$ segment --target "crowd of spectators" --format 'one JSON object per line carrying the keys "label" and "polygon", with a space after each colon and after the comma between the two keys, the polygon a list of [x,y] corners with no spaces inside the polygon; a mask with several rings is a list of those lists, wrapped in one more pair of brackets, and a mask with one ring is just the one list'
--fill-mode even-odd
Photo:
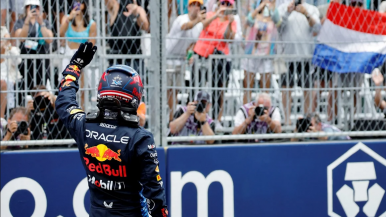
{"label": "crowd of spectators", "polygon": [[[361,86],[365,74],[359,73],[338,74],[313,66],[309,57],[313,55],[315,42],[325,18],[325,12],[304,0],[262,0],[248,1],[247,11],[240,10],[241,0],[195,0],[175,1],[169,0],[169,11],[175,7],[178,16],[174,17],[169,13],[169,28],[165,43],[167,59],[166,65],[169,113],[168,117],[170,136],[213,135],[222,128],[222,116],[224,109],[224,96],[234,64],[229,55],[236,51],[230,47],[238,45],[248,57],[241,60],[240,68],[244,73],[243,88],[243,103],[234,115],[232,134],[253,134],[282,133],[282,125],[291,125],[292,96],[295,86],[303,90],[303,111],[309,124],[304,132],[339,132],[338,128],[327,123],[322,123],[320,116],[315,112],[316,97],[311,88],[320,86],[337,87]],[[12,56],[1,60],[0,131],[2,140],[15,140],[64,139],[69,138],[69,134],[58,119],[54,107],[55,97],[53,87],[48,87],[52,79],[58,84],[61,79],[61,72],[81,43],[88,41],[96,44],[98,31],[107,31],[106,46],[107,54],[112,55],[107,64],[126,64],[137,70],[141,75],[145,75],[146,68],[144,59],[133,56],[142,54],[141,36],[150,30],[149,0],[105,0],[106,30],[93,20],[88,1],[82,0],[53,1],[43,0],[1,0],[1,54]],[[190,95],[195,99],[189,99],[186,106],[177,107],[179,87],[184,88],[187,67],[190,67],[189,81],[194,88]],[[284,111],[272,105],[272,81],[274,73],[279,73],[278,85],[282,88],[281,99]],[[329,91],[328,121],[332,124],[337,116],[337,104],[333,100],[337,98],[339,91]],[[41,54],[49,54],[53,52],[64,54],[61,65],[55,74],[50,71],[51,58],[41,58]],[[375,70],[372,76],[375,86],[384,86],[385,66]],[[95,88],[91,86],[92,71],[85,67],[80,84],[82,88]],[[381,88],[377,88],[374,96],[376,107],[386,111],[386,103],[382,98]],[[146,123],[146,105],[142,102],[138,113],[143,127]],[[348,0],[345,4],[354,7],[365,8],[363,0]],[[290,55],[292,59],[276,61],[269,55]],[[210,69],[204,64],[211,55],[222,56],[212,60]],[[378,6],[379,12],[386,13],[386,0]],[[260,78],[259,91],[254,90],[257,74]],[[81,93],[81,106],[85,107],[85,94]],[[214,90],[208,92],[202,90],[207,85]],[[206,143],[211,144],[216,141],[195,141],[195,143]],[[52,43],[57,36],[62,37],[59,43]],[[54,51],[50,45],[61,44]],[[262,142],[265,140],[254,140],[250,142]],[[54,6],[59,4],[59,12]],[[22,129],[27,122],[27,130]],[[346,137],[333,139],[350,139]],[[284,113],[283,120],[280,112]],[[325,140],[330,138],[316,138]]]}

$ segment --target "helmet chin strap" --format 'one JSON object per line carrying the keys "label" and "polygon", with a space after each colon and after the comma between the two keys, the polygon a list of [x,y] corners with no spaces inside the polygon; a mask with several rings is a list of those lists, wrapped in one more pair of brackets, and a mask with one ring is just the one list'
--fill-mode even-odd
{"label": "helmet chin strap", "polygon": [[[96,106],[100,109],[97,113],[89,114],[86,117],[87,122],[94,122],[99,123],[106,119],[112,119],[117,120],[120,125],[132,127],[139,127],[139,118],[137,115],[136,109],[123,106],[121,104],[119,100],[115,98],[111,97],[105,97],[107,98],[102,98],[98,100],[98,105]],[[105,114],[110,112],[116,114],[115,117],[113,114],[111,118],[109,118],[105,117]]]}

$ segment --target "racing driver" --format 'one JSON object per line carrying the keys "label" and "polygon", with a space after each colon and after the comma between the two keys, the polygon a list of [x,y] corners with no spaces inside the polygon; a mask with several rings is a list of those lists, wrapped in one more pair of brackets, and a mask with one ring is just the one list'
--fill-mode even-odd
{"label": "racing driver", "polygon": [[90,63],[97,49],[91,42],[82,43],[64,71],[62,80],[59,89],[59,94],[55,103],[58,114],[77,144],[82,162],[87,174],[91,203],[90,216],[94,217],[98,216],[159,217],[164,217],[168,215],[165,192],[162,179],[159,173],[159,164],[152,134],[139,126],[139,119],[136,113],[143,91],[143,84],[137,72],[129,66],[123,65],[110,66],[103,74],[98,85],[98,112],[86,115],[76,101],[76,94],[79,88],[78,83],[82,68]]}

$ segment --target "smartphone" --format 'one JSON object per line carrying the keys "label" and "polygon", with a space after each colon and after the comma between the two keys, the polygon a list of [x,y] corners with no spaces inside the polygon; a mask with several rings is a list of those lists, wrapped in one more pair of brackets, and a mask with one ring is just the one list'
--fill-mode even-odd
{"label": "smartphone", "polygon": [[294,2],[295,7],[303,3],[302,2],[301,0],[295,0],[295,4]]}
{"label": "smartphone", "polygon": [[76,9],[76,11],[79,11],[81,6],[81,2],[76,1],[75,3],[74,1],[73,9]]}
{"label": "smartphone", "polygon": [[206,6],[201,5],[200,10],[201,11],[203,11],[203,9],[206,13]]}
{"label": "smartphone", "polygon": [[37,5],[31,5],[30,8],[31,11],[36,9],[37,7]]}
{"label": "smartphone", "polygon": [[230,15],[231,14],[236,15],[237,13],[237,9],[226,9],[228,10],[224,10],[224,15]]}
{"label": "smartphone", "polygon": [[310,118],[300,118],[302,119],[298,119],[296,125],[297,130],[299,133],[303,132],[307,132],[307,131],[311,125],[311,121]]}

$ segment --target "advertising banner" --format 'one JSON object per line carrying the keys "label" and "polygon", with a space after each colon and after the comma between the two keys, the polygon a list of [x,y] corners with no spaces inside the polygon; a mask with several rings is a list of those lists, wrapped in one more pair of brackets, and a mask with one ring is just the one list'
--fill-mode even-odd
{"label": "advertising banner", "polygon": [[167,160],[168,172],[169,209],[172,217],[211,217],[216,216],[223,217],[242,216],[311,216],[315,217],[336,216],[386,216],[386,142],[376,142],[352,143],[335,143],[263,145],[192,147],[169,147]]}
{"label": "advertising banner", "polygon": [[[386,217],[386,142],[366,142],[362,143],[343,142],[339,143],[243,145],[216,146],[183,146],[169,147],[166,154],[164,149],[157,149],[160,165],[161,176],[166,186],[170,217],[222,217],[245,216],[329,216],[333,217],[342,216],[360,217],[375,216]],[[88,181],[77,150],[52,150],[48,151],[21,151],[1,153],[1,216],[88,216],[89,204]]]}

